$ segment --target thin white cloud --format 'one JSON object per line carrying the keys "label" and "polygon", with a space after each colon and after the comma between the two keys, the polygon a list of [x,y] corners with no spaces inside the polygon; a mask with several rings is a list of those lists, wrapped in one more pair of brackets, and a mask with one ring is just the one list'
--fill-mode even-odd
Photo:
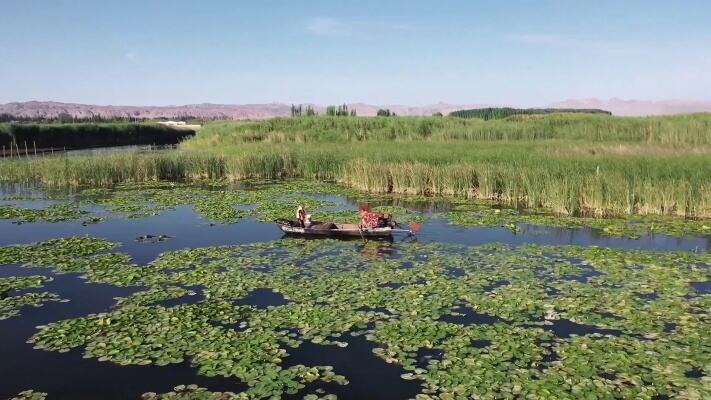
{"label": "thin white cloud", "polygon": [[306,25],[306,30],[314,35],[330,37],[339,37],[350,36],[350,29],[338,19],[327,17],[316,17],[308,21]]}
{"label": "thin white cloud", "polygon": [[315,17],[305,22],[305,30],[310,34],[323,37],[340,38],[355,38],[363,40],[377,40],[413,31],[413,25],[405,21],[389,19],[363,19],[355,18],[341,19],[330,17]]}
{"label": "thin white cloud", "polygon": [[129,51],[125,53],[125,58],[129,60],[133,60],[134,59],[138,56],[137,55],[134,51]]}
{"label": "thin white cloud", "polygon": [[559,35],[547,34],[539,34],[528,33],[524,34],[516,35],[515,38],[522,43],[540,45],[554,45],[569,44],[570,40],[564,37]]}
{"label": "thin white cloud", "polygon": [[578,37],[570,35],[552,34],[524,33],[524,34],[513,35],[513,39],[523,44],[556,48],[590,50],[602,52],[615,53],[624,52],[640,43],[635,44],[625,40],[617,40],[593,38]]}

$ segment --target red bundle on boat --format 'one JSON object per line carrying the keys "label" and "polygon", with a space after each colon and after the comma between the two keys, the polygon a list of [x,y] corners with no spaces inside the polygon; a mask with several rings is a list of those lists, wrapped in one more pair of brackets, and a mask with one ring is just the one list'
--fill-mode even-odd
{"label": "red bundle on boat", "polygon": [[366,208],[360,208],[360,213],[362,220],[362,225],[371,228],[376,228],[381,226],[383,218],[383,214],[376,212],[371,211]]}

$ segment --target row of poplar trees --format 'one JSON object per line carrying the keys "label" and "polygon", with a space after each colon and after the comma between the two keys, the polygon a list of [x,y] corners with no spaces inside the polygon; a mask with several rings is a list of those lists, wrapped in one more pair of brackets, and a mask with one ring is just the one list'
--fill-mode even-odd
{"label": "row of poplar trees", "polygon": [[[332,105],[326,106],[326,115],[331,116],[356,116],[356,110],[354,109],[349,110],[347,104],[339,105],[338,106]],[[292,117],[311,116],[319,115],[317,113],[311,105],[306,105],[305,107],[301,105],[296,106],[292,104],[290,112]]]}

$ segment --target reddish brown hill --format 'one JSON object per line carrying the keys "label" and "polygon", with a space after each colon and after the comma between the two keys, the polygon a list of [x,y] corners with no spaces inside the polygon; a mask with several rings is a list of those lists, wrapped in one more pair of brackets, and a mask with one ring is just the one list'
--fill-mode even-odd
{"label": "reddish brown hill", "polygon": [[188,116],[200,118],[243,119],[255,119],[289,115],[289,105],[277,103],[248,105],[200,104],[176,106],[107,106],[52,102],[29,101],[31,102],[17,102],[0,105],[0,114],[4,113],[24,117],[55,117],[63,113],[84,118],[92,116],[113,117],[164,118],[170,119]]}
{"label": "reddish brown hill", "polygon": [[[259,119],[290,115],[290,104],[279,103],[232,105],[210,103],[178,106],[107,106],[54,102],[30,101],[28,102],[16,102],[0,105],[0,114],[8,114],[20,117],[42,117],[49,118],[56,117],[61,114],[68,114],[76,117],[85,118],[92,116],[113,117],[161,118],[175,119],[188,116],[192,117],[212,119]],[[442,103],[424,106],[414,106],[394,105],[380,106],[361,103],[348,104],[351,109],[355,108],[358,115],[367,116],[375,116],[379,108],[387,108],[399,115],[430,115],[436,112],[448,113],[457,109],[479,107],[483,105],[458,105]],[[313,105],[316,110],[321,114],[325,113],[325,106]]]}

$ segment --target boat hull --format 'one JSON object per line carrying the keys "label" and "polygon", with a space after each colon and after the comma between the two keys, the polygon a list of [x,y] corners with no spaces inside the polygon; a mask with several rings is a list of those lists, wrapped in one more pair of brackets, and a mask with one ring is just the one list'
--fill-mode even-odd
{"label": "boat hull", "polygon": [[313,236],[344,237],[360,237],[364,238],[381,237],[391,237],[393,230],[391,227],[374,228],[361,228],[356,225],[336,225],[336,229],[316,229],[290,225],[291,224],[276,223],[284,233],[296,235]]}

